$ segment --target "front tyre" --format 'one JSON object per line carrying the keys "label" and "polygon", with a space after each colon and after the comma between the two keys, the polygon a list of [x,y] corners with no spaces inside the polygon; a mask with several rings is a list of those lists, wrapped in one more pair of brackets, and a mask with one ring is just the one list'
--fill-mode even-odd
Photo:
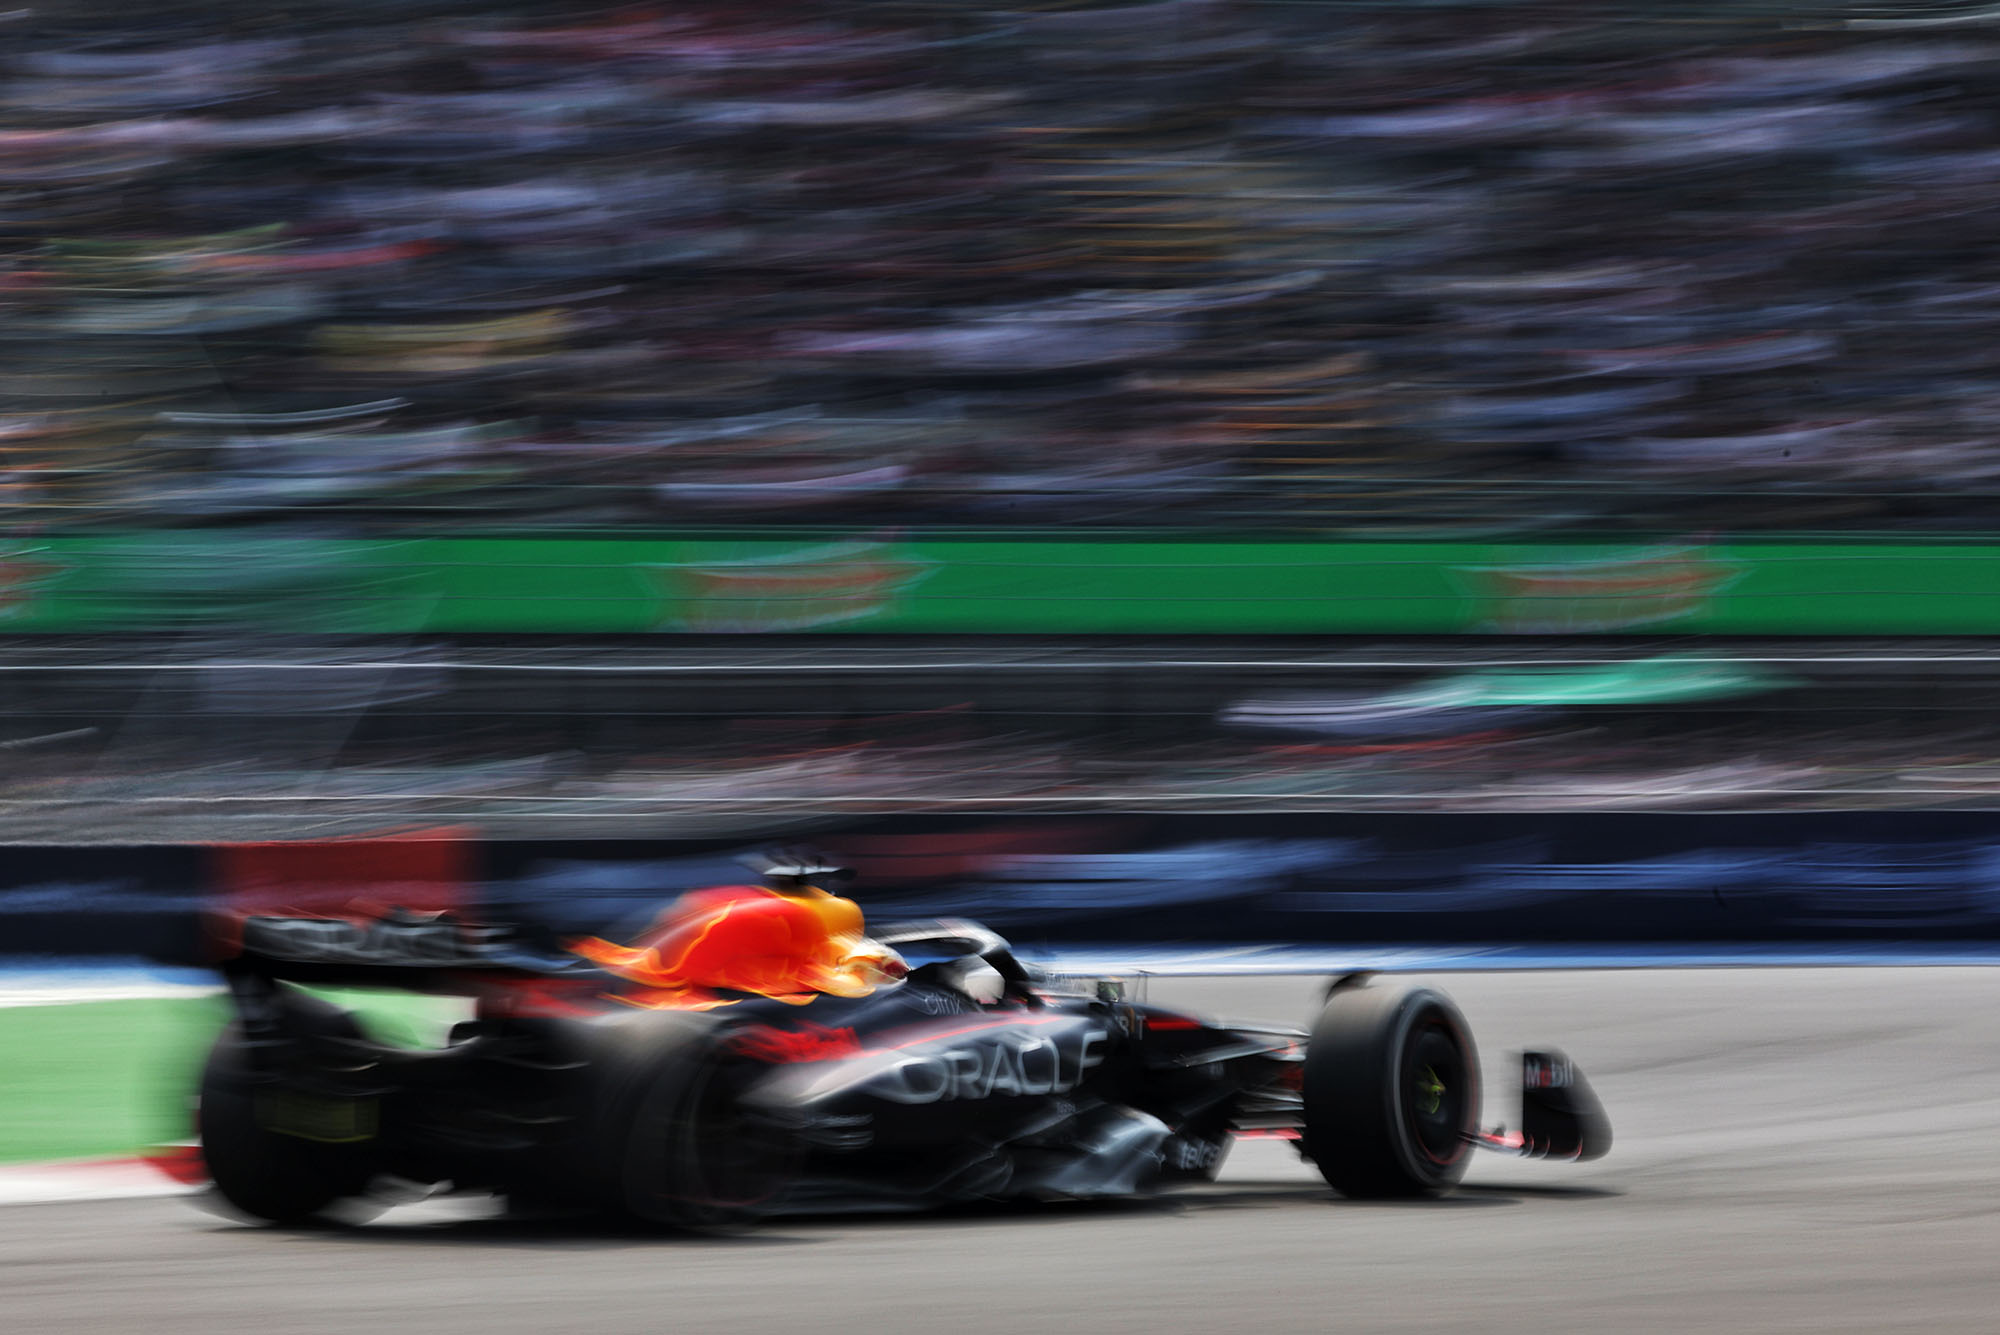
{"label": "front tyre", "polygon": [[1449,1188],[1464,1175],[1479,1117],[1479,1067],[1469,1028],[1448,998],[1427,988],[1364,985],[1342,987],[1331,995],[1311,1034],[1304,1074],[1304,1149],[1332,1188],[1349,1197],[1403,1197],[1433,1194]]}

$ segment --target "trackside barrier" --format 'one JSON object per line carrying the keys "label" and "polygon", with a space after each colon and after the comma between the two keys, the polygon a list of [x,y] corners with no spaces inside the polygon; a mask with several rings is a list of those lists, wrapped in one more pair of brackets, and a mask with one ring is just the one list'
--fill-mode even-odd
{"label": "trackside barrier", "polygon": [[[1022,942],[1116,944],[1250,942],[1305,945],[1369,943],[2000,942],[2000,816],[1977,813],[1867,812],[1760,815],[1112,815],[1085,817],[879,818],[823,828],[813,844],[861,872],[854,892],[874,920],[946,914],[981,918]],[[0,859],[0,955],[143,956],[178,963],[201,963],[200,915],[225,904],[262,912],[337,913],[344,905],[456,910],[491,921],[515,922],[548,943],[581,933],[633,935],[680,889],[751,879],[742,859],[762,847],[756,839],[691,841],[487,842],[466,831],[411,831],[381,838],[280,844],[143,847],[9,847]]]}

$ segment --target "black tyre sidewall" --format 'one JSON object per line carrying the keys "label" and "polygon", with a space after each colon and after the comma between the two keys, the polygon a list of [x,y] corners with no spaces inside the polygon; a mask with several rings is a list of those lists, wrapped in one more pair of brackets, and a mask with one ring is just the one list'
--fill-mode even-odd
{"label": "black tyre sidewall", "polygon": [[[1341,989],[1330,999],[1311,1035],[1304,1083],[1305,1109],[1304,1147],[1330,1185],[1343,1194],[1356,1197],[1412,1196],[1439,1192],[1459,1181],[1472,1151],[1464,1137],[1476,1129],[1479,1112],[1478,1060],[1467,1025],[1451,1002],[1431,989],[1360,986]],[[1450,1090],[1457,1113],[1447,1153],[1426,1153],[1416,1122],[1405,1064],[1427,1032],[1447,1039],[1460,1064]]]}
{"label": "black tyre sidewall", "polygon": [[741,1149],[729,1140],[742,1126],[728,1100],[734,1081],[747,1071],[728,1049],[734,1026],[705,1015],[665,1012],[627,1017],[602,1036],[594,1117],[595,1160],[602,1202],[615,1211],[646,1222],[692,1232],[731,1233],[754,1227],[779,1202],[795,1174],[801,1146],[773,1143],[758,1168],[759,1189],[740,1197],[714,1192],[714,1165]]}
{"label": "black tyre sidewall", "polygon": [[351,1146],[323,1144],[273,1132],[260,1123],[257,1113],[258,1091],[274,1087],[252,1080],[239,1027],[232,1023],[218,1036],[204,1069],[198,1099],[196,1125],[203,1159],[216,1192],[236,1212],[267,1223],[291,1224],[309,1221],[341,1199],[365,1189],[369,1175],[366,1157]]}

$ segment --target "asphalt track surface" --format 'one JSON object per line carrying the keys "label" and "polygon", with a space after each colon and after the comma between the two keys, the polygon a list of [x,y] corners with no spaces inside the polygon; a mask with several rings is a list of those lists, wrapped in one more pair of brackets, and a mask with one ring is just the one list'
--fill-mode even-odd
{"label": "asphalt track surface", "polygon": [[[1483,1157],[1457,1195],[1431,1203],[1363,1204],[1335,1199],[1284,1144],[1239,1145],[1215,1186],[1140,1202],[960,1212],[949,1216],[784,1219],[740,1240],[655,1239],[572,1223],[497,1219],[483,1201],[449,1200],[402,1206],[363,1226],[312,1231],[262,1231],[222,1220],[179,1198],[0,1207],[0,1329],[11,1331],[276,1332],[865,1332],[1498,1331],[1993,1331],[2000,1317],[2000,970],[1855,968],[1460,975],[1439,980],[1462,1004],[1483,1047],[1491,1122],[1513,1114],[1491,1097],[1521,1043],[1555,1042],[1591,1075],[1618,1128],[1611,1156],[1583,1167]],[[1298,978],[1156,981],[1153,999],[1246,1018],[1304,1020],[1316,985]]]}

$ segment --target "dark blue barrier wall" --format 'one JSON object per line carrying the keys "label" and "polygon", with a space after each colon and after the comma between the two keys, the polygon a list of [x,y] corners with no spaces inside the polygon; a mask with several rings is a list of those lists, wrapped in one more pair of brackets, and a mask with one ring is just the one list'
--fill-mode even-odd
{"label": "dark blue barrier wall", "polygon": [[[821,830],[813,845],[862,872],[852,891],[874,920],[946,914],[981,918],[1025,944],[1240,942],[1316,943],[1924,942],[2000,941],[2000,814],[1871,812],[1764,815],[1349,815],[882,818]],[[195,910],[218,890],[218,857],[211,848],[11,848],[0,854],[0,953],[193,955]],[[754,840],[473,844],[465,895],[488,919],[521,922],[557,937],[583,932],[632,936],[680,889],[752,878],[739,858],[760,847]]]}
{"label": "dark blue barrier wall", "polygon": [[0,955],[144,955],[168,959],[190,958],[197,948],[196,915],[210,882],[208,849],[188,846],[94,847],[9,845],[0,849]]}
{"label": "dark blue barrier wall", "polygon": [[[947,913],[981,918],[1023,942],[1273,941],[1278,942],[1592,942],[2000,939],[2000,817],[1957,813],[1816,813],[1807,815],[1139,816],[871,822],[820,835],[818,845],[862,871],[854,892],[874,919]],[[496,909],[567,933],[604,926],[627,934],[644,924],[665,888],[741,877],[732,846],[512,845],[488,849],[487,896]]]}

